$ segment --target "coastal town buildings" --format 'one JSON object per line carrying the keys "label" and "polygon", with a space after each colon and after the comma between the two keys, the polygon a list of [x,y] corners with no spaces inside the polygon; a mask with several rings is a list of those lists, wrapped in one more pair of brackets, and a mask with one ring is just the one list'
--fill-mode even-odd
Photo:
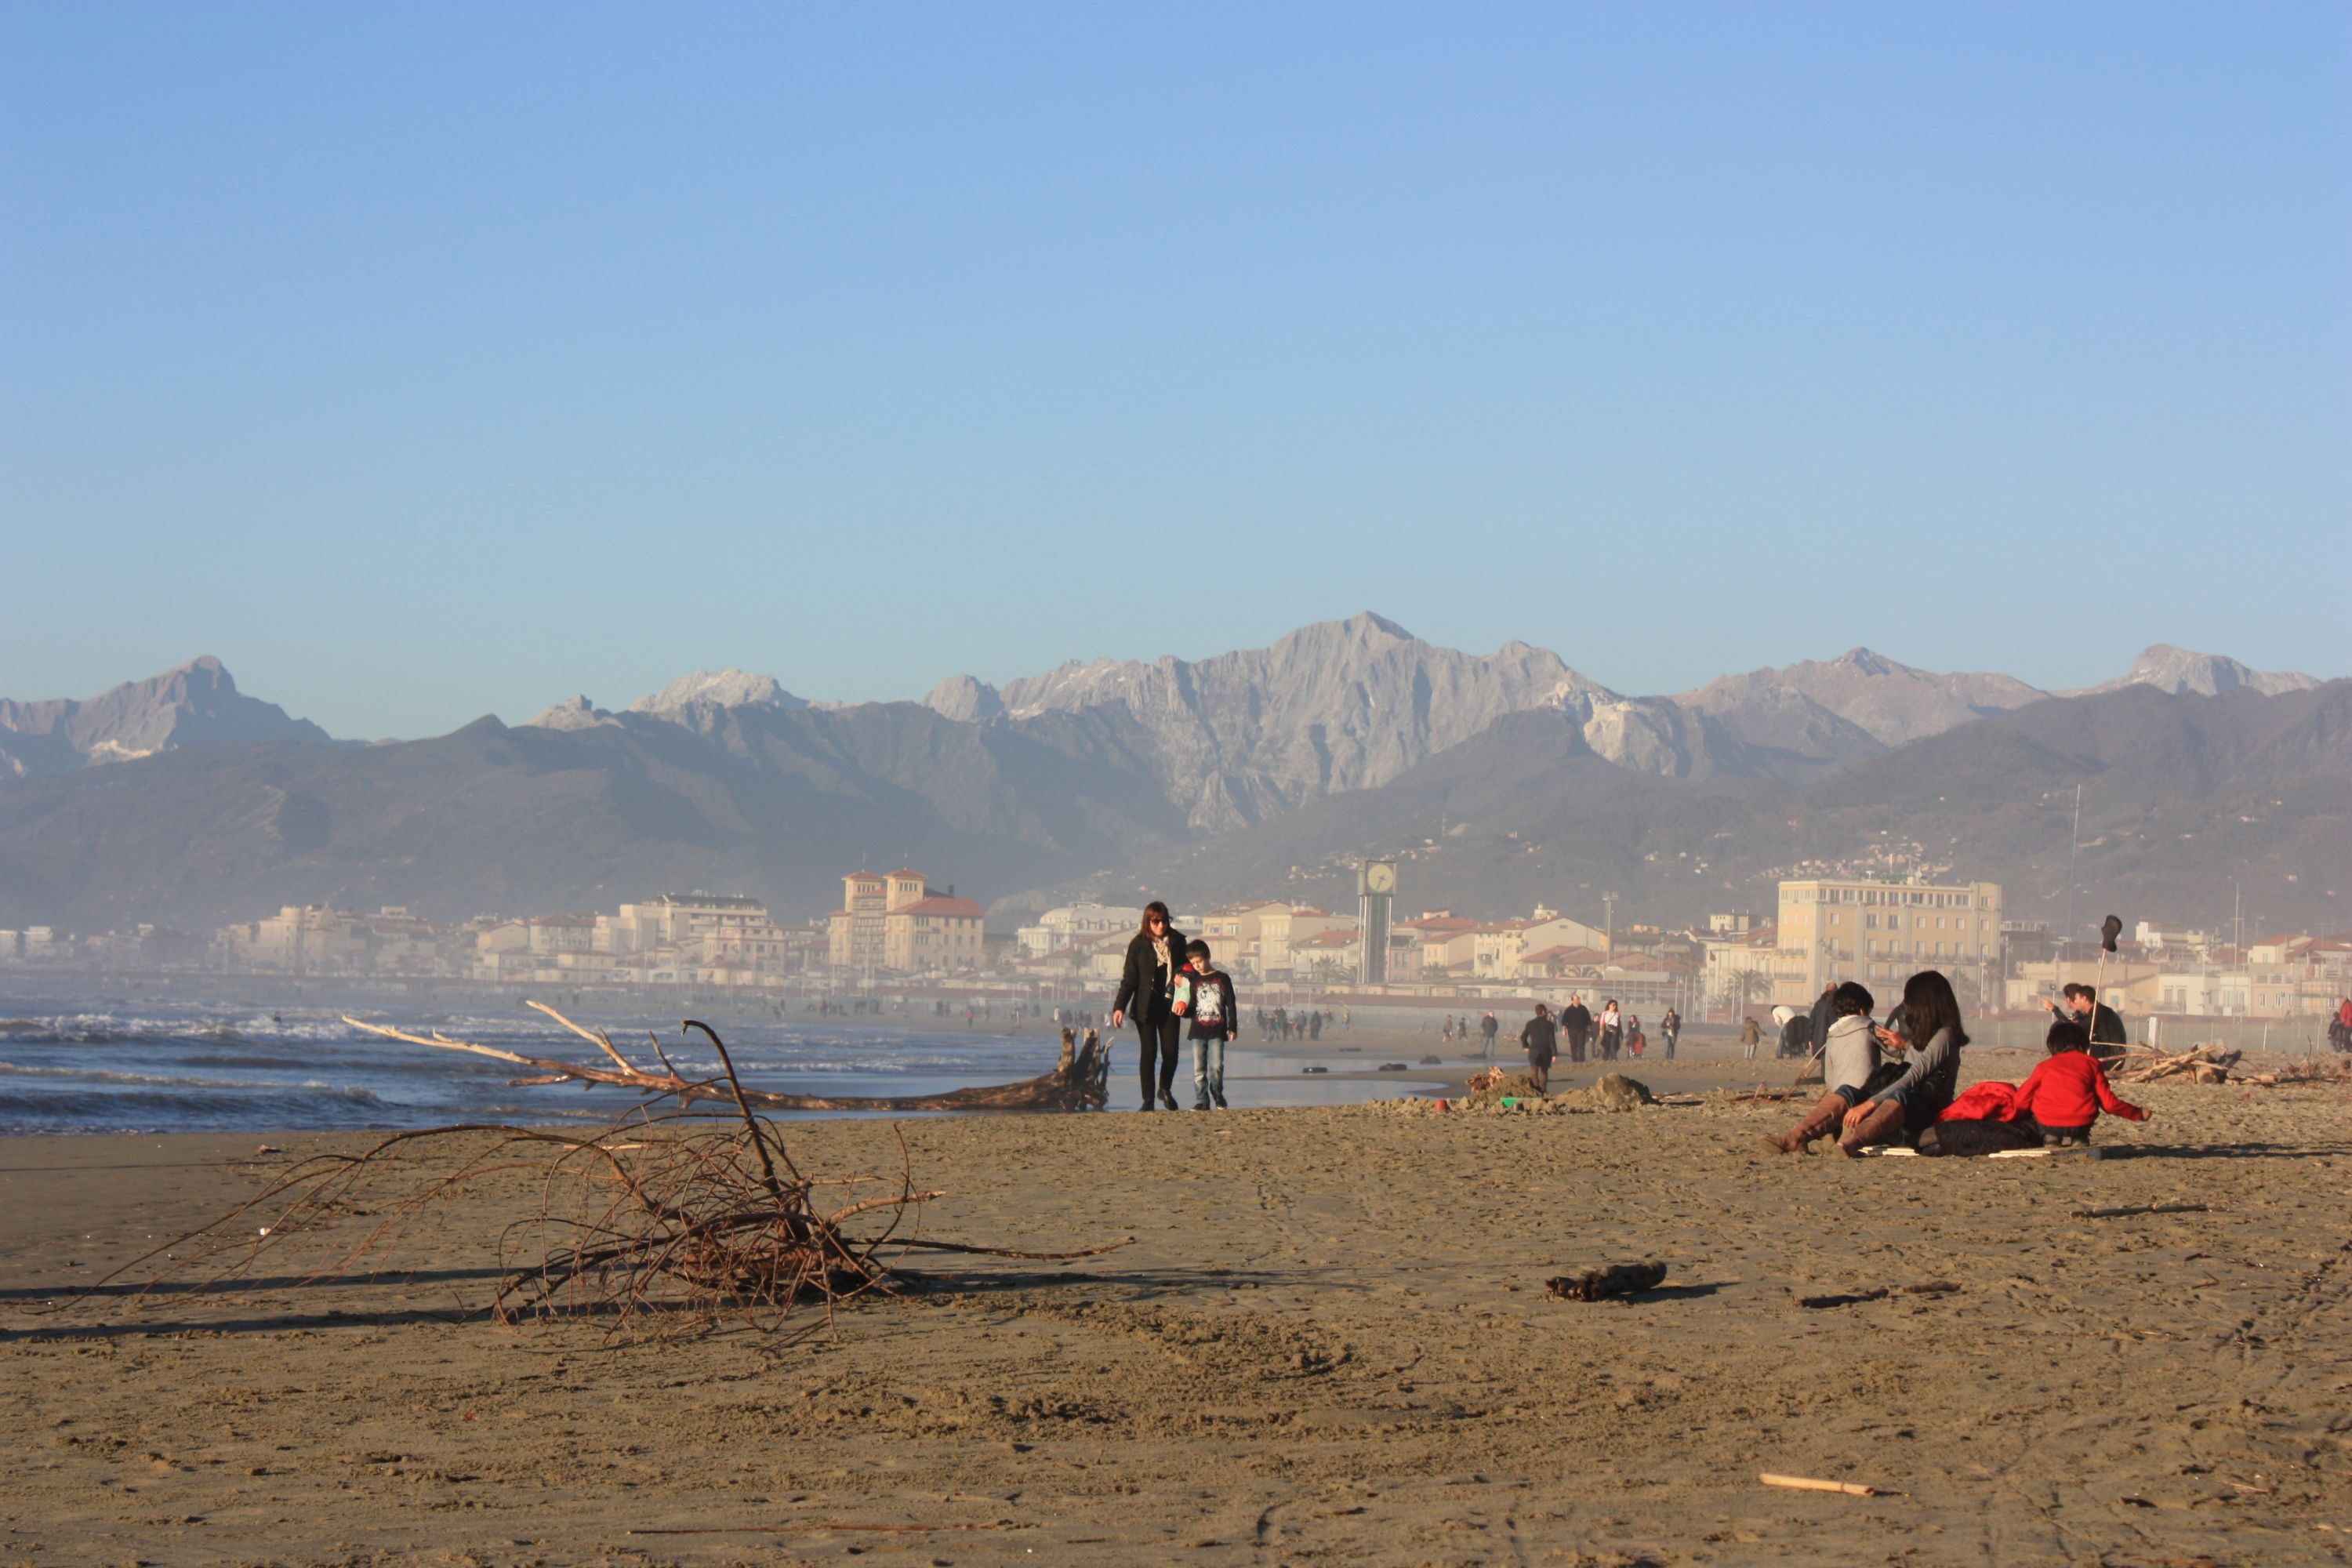
{"label": "coastal town buildings", "polygon": [[[1998,883],[1888,876],[1784,880],[1770,921],[1742,912],[1710,915],[1685,931],[1640,924],[1597,925],[1548,906],[1503,919],[1479,919],[1443,907],[1392,922],[1384,981],[1365,984],[1358,920],[1307,903],[1260,898],[1174,916],[1255,994],[1290,1000],[1318,994],[1486,1006],[1611,997],[1647,1016],[1671,1005],[1696,1022],[1809,1005],[1826,983],[1853,977],[1891,1003],[1904,977],[1924,966],[1948,973],[1971,1013],[2033,1009],[2069,982],[2095,983],[2142,1038],[2149,1018],[2321,1019],[2352,989],[2352,937],[2281,932],[2234,944],[2215,930],[2161,920],[2142,921],[2103,963],[2088,942],[2068,950],[2039,922],[2008,919]],[[1108,996],[1141,918],[1140,907],[1087,901],[1055,907],[991,942],[982,905],[907,868],[845,876],[841,908],[812,923],[784,923],[750,895],[696,891],[657,893],[602,912],[562,911],[436,922],[398,905],[366,911],[299,904],[200,933],[142,925],[83,935],[39,925],[0,931],[0,965],[17,970],[209,971],[298,976],[447,980],[536,986],[665,986],[826,991],[955,984]]]}

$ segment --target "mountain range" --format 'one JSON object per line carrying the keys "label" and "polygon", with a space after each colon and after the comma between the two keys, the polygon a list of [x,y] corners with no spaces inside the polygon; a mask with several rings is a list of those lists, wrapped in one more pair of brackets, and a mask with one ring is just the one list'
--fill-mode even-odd
{"label": "mountain range", "polygon": [[1208,659],[1076,663],[999,687],[961,675],[915,702],[828,704],[797,698],[774,678],[733,669],[688,675],[615,712],[578,695],[512,727],[489,717],[437,739],[353,747],[243,693],[211,658],[87,701],[0,702],[1,923],[93,927],[146,919],[196,926],[296,902],[399,903],[438,915],[596,908],[669,887],[752,891],[792,918],[831,908],[843,869],[908,861],[1012,912],[1079,892],[1129,897],[1148,886],[1195,903],[1262,891],[1341,898],[1353,858],[1376,850],[1408,858],[1404,899],[1490,912],[1617,891],[1630,918],[1689,919],[1709,908],[1769,906],[1769,878],[1795,866],[1883,854],[1889,844],[1968,874],[2051,884],[2050,855],[2068,847],[2074,785],[2084,786],[2084,871],[2147,905],[2210,898],[2213,877],[2266,878],[2276,919],[2335,920],[2333,884],[2352,863],[2347,686],[2158,645],[2114,682],[2054,695],[2002,674],[1925,672],[1869,651],[1728,677],[1677,696],[1624,696],[1523,643],[1479,656],[1432,645],[1370,613]]}

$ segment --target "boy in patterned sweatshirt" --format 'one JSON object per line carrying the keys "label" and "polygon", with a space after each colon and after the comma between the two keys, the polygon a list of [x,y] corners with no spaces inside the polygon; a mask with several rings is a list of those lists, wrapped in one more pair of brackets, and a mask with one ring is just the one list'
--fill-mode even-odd
{"label": "boy in patterned sweatshirt", "polygon": [[1193,1055],[1196,1111],[1227,1109],[1223,1089],[1225,1047],[1238,1033],[1238,1010],[1231,977],[1213,965],[1209,944],[1196,939],[1187,945],[1187,963],[1177,983],[1174,1011],[1186,1021]]}

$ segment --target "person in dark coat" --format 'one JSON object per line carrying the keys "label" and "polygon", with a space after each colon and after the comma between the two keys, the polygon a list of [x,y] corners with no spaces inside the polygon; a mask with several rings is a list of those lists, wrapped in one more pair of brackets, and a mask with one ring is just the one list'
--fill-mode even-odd
{"label": "person in dark coat", "polygon": [[2128,1040],[2125,1026],[2115,1008],[2098,1001],[2094,986],[2071,982],[2063,987],[2064,1006],[2046,999],[2043,1004],[2058,1020],[2075,1023],[2085,1029],[2089,1043],[2088,1054],[2095,1060],[2109,1065],[2124,1058]]}
{"label": "person in dark coat", "polygon": [[1548,1094],[1548,1074],[1556,1054],[1556,1027],[1546,1005],[1539,1002],[1535,1005],[1534,1015],[1522,1027],[1518,1037],[1528,1056],[1529,1079],[1537,1092]]}
{"label": "person in dark coat", "polygon": [[1175,982],[1186,961],[1187,939],[1173,927],[1166,903],[1155,900],[1146,907],[1141,928],[1129,943],[1110,1018],[1114,1030],[1131,1016],[1138,1029],[1139,1044],[1139,1068],[1142,1110],[1153,1110],[1156,1105],[1169,1110],[1180,1110],[1172,1092],[1181,1043],[1181,1020],[1173,1010]]}
{"label": "person in dark coat", "polygon": [[1829,1037],[1830,1030],[1839,1016],[1834,999],[1836,983],[1832,982],[1825,984],[1810,1013],[1810,1032],[1804,1047],[1808,1052],[1822,1049]]}
{"label": "person in dark coat", "polygon": [[1559,1022],[1560,1031],[1566,1034],[1570,1061],[1581,1065],[1586,1060],[1586,1051],[1594,1027],[1592,1013],[1581,1001],[1580,994],[1572,994],[1570,1003],[1561,1013]]}

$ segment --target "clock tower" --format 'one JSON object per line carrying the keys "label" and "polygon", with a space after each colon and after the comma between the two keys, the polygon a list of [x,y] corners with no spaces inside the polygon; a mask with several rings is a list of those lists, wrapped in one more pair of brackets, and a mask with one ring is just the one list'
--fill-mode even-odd
{"label": "clock tower", "polygon": [[1387,978],[1387,963],[1392,921],[1392,898],[1396,879],[1395,864],[1385,861],[1367,861],[1359,867],[1360,984],[1385,984]]}

